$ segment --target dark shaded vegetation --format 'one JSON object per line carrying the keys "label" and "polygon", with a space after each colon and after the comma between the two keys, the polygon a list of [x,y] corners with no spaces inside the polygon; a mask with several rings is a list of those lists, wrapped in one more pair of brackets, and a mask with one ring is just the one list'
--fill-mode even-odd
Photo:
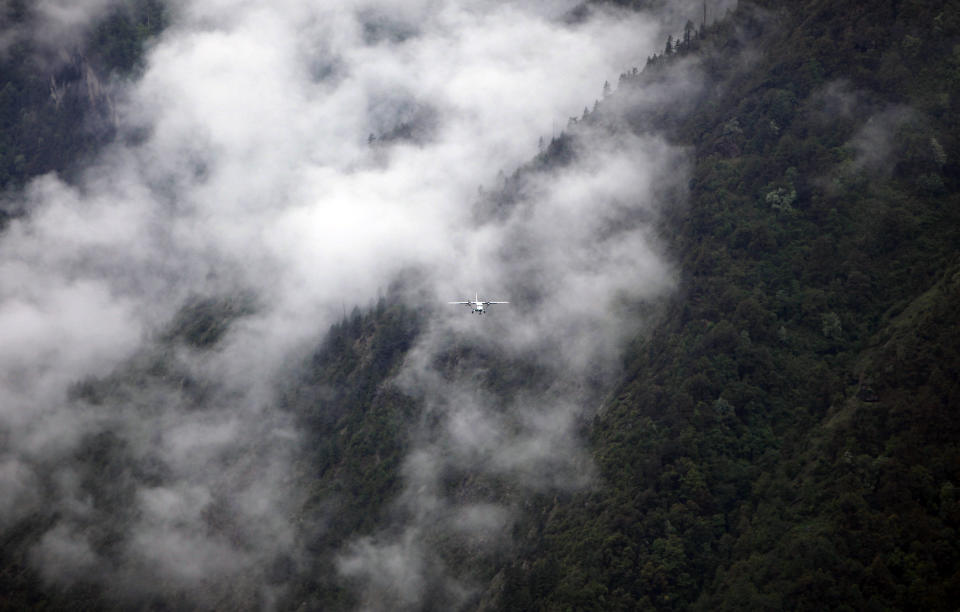
{"label": "dark shaded vegetation", "polygon": [[255,313],[256,299],[251,295],[240,295],[203,298],[197,297],[188,301],[177,313],[166,331],[162,336],[162,341],[169,342],[180,341],[194,348],[200,349],[209,348],[219,342],[235,319]]}
{"label": "dark shaded vegetation", "polygon": [[[33,3],[20,0],[6,0],[0,6],[0,33],[6,45],[0,53],[0,190],[21,187],[32,177],[52,171],[69,172],[78,160],[85,159],[115,136],[114,104],[110,88],[111,79],[131,77],[141,67],[146,43],[166,26],[165,10],[160,0],[128,0],[120,3],[91,28],[79,46],[66,48],[46,48],[30,34],[38,25],[37,10]],[[0,211],[0,228],[5,217],[19,211]]]}
{"label": "dark shaded vegetation", "polygon": [[[584,429],[601,477],[589,492],[530,495],[514,528],[516,558],[473,558],[469,549],[442,551],[449,566],[470,568],[490,586],[473,605],[512,610],[755,609],[950,610],[960,598],[960,417],[960,257],[960,139],[960,5],[926,0],[863,3],[811,0],[794,4],[745,1],[730,19],[671,37],[670,48],[621,78],[619,87],[576,121],[615,130],[666,130],[670,139],[696,152],[687,205],[667,210],[657,227],[681,273],[681,290],[666,303],[658,327],[634,342],[624,356],[624,377],[601,412]],[[291,587],[281,608],[347,609],[357,602],[337,574],[334,555],[346,542],[390,523],[413,424],[423,417],[423,406],[389,382],[424,327],[424,314],[384,300],[335,324],[280,394],[280,404],[298,420],[304,443],[292,477],[306,488],[296,521],[305,555],[278,562],[272,578]],[[90,110],[81,101],[49,102],[49,76],[14,62],[16,50],[2,62],[0,178],[8,188],[49,169],[62,169],[107,137],[108,132],[85,131]],[[103,603],[91,585],[60,593],[46,589],[21,552],[53,522],[42,512],[3,534],[0,608],[97,608]],[[131,457],[122,438],[106,431],[84,441],[74,460],[95,509],[120,518],[134,482],[163,482],[159,468]],[[180,389],[188,406],[200,406],[209,391],[184,368],[157,352],[116,377],[77,384],[72,401],[91,403],[131,398],[154,385]],[[149,1],[117,15],[95,32],[89,57],[118,72],[135,71],[143,41],[159,27]],[[185,305],[162,340],[200,351],[216,348],[233,322],[252,311],[248,300],[210,299]],[[546,144],[543,153],[481,198],[477,220],[493,220],[522,196],[528,174],[563,166],[576,156],[575,128]],[[504,397],[550,386],[536,367],[512,362],[488,367],[482,385]],[[687,99],[630,110],[631,93],[670,82],[681,71],[698,84]],[[451,473],[449,491],[503,501],[516,494],[507,484]],[[489,365],[490,356],[472,346],[456,346],[438,357],[441,373]],[[123,534],[105,529],[94,542],[108,551]],[[57,79],[80,84],[82,69]]]}
{"label": "dark shaded vegetation", "polygon": [[[159,0],[130,0],[120,4],[92,28],[79,48],[41,49],[30,33],[38,21],[34,4],[23,0],[0,1],[0,35],[5,45],[0,52],[0,191],[20,190],[32,177],[52,171],[68,172],[115,136],[108,80],[129,77],[139,69],[148,40],[166,25],[164,7]],[[109,430],[86,436],[73,458],[81,489],[89,495],[94,513],[93,543],[102,551],[115,550],[123,536],[124,520],[129,519],[134,481],[157,482],[156,466],[140,463],[131,458],[126,440]],[[0,610],[51,609],[102,609],[102,587],[86,583],[62,590],[49,589],[27,559],[27,549],[57,521],[53,507],[20,520],[0,535]],[[139,377],[123,381],[116,379],[82,381],[75,386],[70,401],[96,403],[116,393],[143,393],[139,382],[158,379],[158,372],[136,366]],[[8,209],[0,202],[0,230],[8,220],[24,211]],[[35,492],[40,500],[49,493],[45,488]],[[163,364],[158,357],[150,363]]]}
{"label": "dark shaded vegetation", "polygon": [[[357,603],[352,583],[337,572],[336,560],[351,542],[390,533],[410,510],[396,501],[404,484],[401,472],[411,450],[423,439],[432,439],[446,423],[425,405],[417,390],[404,387],[394,379],[417,338],[424,332],[430,314],[404,305],[399,298],[383,299],[366,311],[356,310],[332,327],[281,395],[281,407],[296,416],[303,439],[295,469],[297,481],[305,483],[304,500],[295,518],[305,552],[303,564],[293,569],[283,607],[307,606],[322,609],[353,609]],[[509,405],[513,394],[534,392],[551,384],[544,369],[522,360],[505,359],[486,348],[456,340],[434,356],[432,366],[448,383],[466,377],[492,394],[490,400],[497,405]],[[425,535],[437,556],[424,561],[436,565],[436,576],[426,576],[426,609],[444,609],[453,606],[443,588],[443,577],[446,573],[478,575],[491,580],[508,559],[508,548],[490,549],[456,533],[454,526],[440,522]],[[516,502],[516,487],[508,478],[476,473],[467,466],[448,465],[442,476],[443,495],[460,500]]]}
{"label": "dark shaded vegetation", "polygon": [[[505,571],[503,609],[954,609],[960,583],[955,484],[960,476],[958,321],[960,218],[955,161],[960,153],[956,108],[960,88],[955,57],[960,37],[956,3],[803,3],[798,6],[743,2],[735,17],[707,28],[697,59],[711,78],[690,114],[666,108],[633,119],[636,127],[665,126],[675,141],[697,147],[688,208],[670,211],[660,229],[683,267],[683,284],[663,324],[626,356],[629,372],[616,397],[594,421],[591,442],[604,479],[600,490],[542,503],[527,553]],[[624,77],[614,98],[686,67],[675,51]],[[603,121],[604,102],[593,119]]]}
{"label": "dark shaded vegetation", "polygon": [[314,351],[281,398],[281,406],[294,414],[301,427],[303,446],[297,466],[297,478],[306,484],[305,499],[296,519],[307,555],[306,567],[296,568],[287,606],[296,607],[304,602],[325,608],[344,609],[356,604],[338,576],[334,557],[342,545],[358,535],[371,532],[388,519],[389,503],[400,490],[400,465],[409,442],[410,426],[418,412],[415,402],[388,383],[422,327],[422,315],[402,305],[381,300],[366,313],[355,308],[349,317],[332,326],[320,346]]}

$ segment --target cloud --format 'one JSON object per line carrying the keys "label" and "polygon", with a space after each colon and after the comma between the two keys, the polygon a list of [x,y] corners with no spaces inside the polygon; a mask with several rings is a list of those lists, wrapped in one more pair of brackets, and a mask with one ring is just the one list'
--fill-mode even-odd
{"label": "cloud", "polygon": [[[491,299],[511,298],[511,305],[496,307],[481,321],[455,307],[434,317],[407,359],[396,384],[423,403],[428,425],[415,432],[414,450],[405,462],[405,490],[395,504],[400,517],[382,534],[342,553],[340,570],[352,578],[369,575],[360,593],[372,610],[391,607],[382,603],[383,584],[405,579],[418,594],[416,605],[435,604],[434,591],[423,587],[424,580],[437,580],[436,559],[433,565],[404,564],[404,576],[380,576],[404,550],[417,559],[441,555],[445,547],[415,534],[429,534],[441,542],[470,539],[457,529],[476,507],[489,521],[491,542],[498,543],[495,525],[510,525],[517,511],[507,499],[483,493],[487,481],[503,482],[525,491],[575,490],[592,485],[595,470],[578,434],[579,423],[593,415],[603,390],[617,371],[617,356],[624,340],[633,337],[642,321],[629,305],[659,297],[671,289],[670,271],[650,234],[650,226],[670,187],[685,175],[686,153],[653,136],[639,136],[580,126],[575,137],[577,157],[571,164],[527,176],[521,195],[491,221],[462,238],[457,259],[438,277],[437,298],[460,297],[456,288],[478,280],[483,288],[499,288]],[[445,596],[471,597],[479,587],[447,565],[441,565]],[[493,382],[483,372],[499,367],[523,369],[530,378],[519,383]],[[453,371],[442,357],[467,345],[480,356],[459,358]],[[497,551],[496,547],[471,549],[477,558]]]}
{"label": "cloud", "polygon": [[[812,93],[810,107],[811,116],[824,126],[829,126],[841,134],[849,134],[844,146],[850,158],[840,166],[840,173],[849,177],[856,174],[869,175],[889,175],[902,155],[905,144],[902,129],[917,120],[917,113],[905,105],[891,105],[871,92],[856,89],[846,80],[836,80],[828,83],[820,89]],[[828,189],[833,189],[835,185],[827,182]]]}
{"label": "cloud", "polygon": [[121,0],[87,0],[80,2],[69,0],[37,0],[25,4],[19,10],[5,6],[3,10],[12,16],[19,13],[20,19],[0,24],[0,54],[6,53],[11,46],[18,43],[25,43],[31,47],[38,65],[49,67],[67,61],[72,54],[82,51],[89,31],[98,21],[123,4]]}
{"label": "cloud", "polygon": [[866,122],[853,136],[846,145],[854,152],[851,170],[856,171],[865,171],[869,173],[887,174],[892,171],[896,158],[894,154],[897,146],[897,130],[916,116],[912,109],[902,106],[894,106],[870,116]]}
{"label": "cloud", "polygon": [[49,581],[60,581],[66,577],[70,579],[77,579],[95,572],[100,569],[97,557],[90,544],[83,535],[75,532],[65,525],[60,524],[44,534],[37,546],[32,549],[31,554],[33,563],[40,568],[41,574]]}
{"label": "cloud", "polygon": [[357,579],[365,584],[363,606],[368,609],[386,609],[391,606],[400,609],[411,609],[420,602],[425,587],[426,573],[425,569],[424,550],[415,533],[409,532],[399,541],[380,546],[369,539],[363,539],[353,544],[350,554],[342,559],[338,568],[346,577]]}
{"label": "cloud", "polygon": [[[585,21],[570,24],[562,18],[575,2],[440,1],[310,3],[220,0],[172,3],[170,27],[150,50],[142,76],[116,97],[120,137],[72,183],[51,174],[33,180],[17,204],[27,212],[0,235],[0,395],[0,430],[11,443],[0,461],[0,484],[10,500],[0,507],[4,530],[45,506],[51,525],[31,547],[31,563],[51,584],[108,583],[118,600],[179,595],[200,605],[230,607],[273,601],[278,591],[268,568],[297,549],[295,518],[302,494],[291,468],[297,432],[290,415],[277,408],[277,381],[290,380],[289,364],[350,305],[368,303],[402,271],[416,269],[430,319],[395,384],[420,400],[436,426],[414,429],[392,524],[339,550],[339,569],[369,607],[418,606],[425,600],[460,602],[476,587],[447,562],[437,532],[485,551],[500,548],[517,508],[470,487],[476,479],[500,479],[525,492],[589,486],[593,471],[576,431],[599,402],[599,387],[614,376],[622,339],[637,330],[636,304],[670,291],[670,274],[649,229],[669,190],[685,183],[685,153],[656,137],[581,125],[571,136],[574,160],[523,175],[523,185],[496,216],[483,214],[489,203],[477,191],[537,155],[539,138],[548,140],[613,78],[658,46],[659,23],[633,14],[596,11]],[[225,322],[204,344],[169,331],[183,308],[208,308]],[[532,372],[509,396],[483,380],[484,361],[501,359]],[[472,291],[513,302],[483,319],[438,305]],[[479,356],[452,373],[437,364],[439,356],[459,346],[472,346]],[[106,2],[80,15],[49,11],[50,18],[80,29]],[[451,496],[443,480],[459,477],[461,497]]]}
{"label": "cloud", "polygon": [[37,510],[40,500],[36,490],[37,484],[37,478],[29,467],[17,459],[5,459],[0,462],[0,490],[4,493],[3,498],[0,502],[0,521],[4,524],[12,524]]}
{"label": "cloud", "polygon": [[33,5],[39,23],[37,28],[38,36],[42,35],[45,43],[63,45],[65,37],[69,39],[84,31],[98,19],[107,13],[108,9],[115,7],[120,3],[116,0],[89,0],[82,3],[71,2],[70,0],[40,0]]}

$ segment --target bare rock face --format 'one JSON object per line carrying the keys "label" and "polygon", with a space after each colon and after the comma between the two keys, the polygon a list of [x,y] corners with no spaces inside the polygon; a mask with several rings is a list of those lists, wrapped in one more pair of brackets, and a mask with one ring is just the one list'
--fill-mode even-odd
{"label": "bare rock face", "polygon": [[78,102],[83,107],[84,115],[106,121],[109,129],[115,128],[119,122],[109,86],[104,83],[94,66],[82,55],[76,54],[50,76],[50,97],[57,111],[61,111],[71,106],[70,102]]}

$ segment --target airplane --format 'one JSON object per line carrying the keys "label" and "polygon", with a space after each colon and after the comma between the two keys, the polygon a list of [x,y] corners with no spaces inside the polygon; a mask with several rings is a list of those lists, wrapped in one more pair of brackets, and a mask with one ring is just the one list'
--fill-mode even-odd
{"label": "airplane", "polygon": [[483,301],[479,300],[478,293],[475,296],[475,300],[471,301],[467,301],[447,302],[450,304],[458,304],[467,305],[471,308],[471,312],[481,315],[485,313],[485,306],[492,304],[507,304],[510,302],[502,301]]}

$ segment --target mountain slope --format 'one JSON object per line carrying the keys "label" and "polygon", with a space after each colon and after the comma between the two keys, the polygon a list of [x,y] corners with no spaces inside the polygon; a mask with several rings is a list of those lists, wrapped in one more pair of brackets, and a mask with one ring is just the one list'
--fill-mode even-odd
{"label": "mountain slope", "polygon": [[[17,0],[11,0],[0,6],[0,80],[4,84],[0,88],[0,188],[20,188],[33,176],[53,171],[70,171],[116,135],[115,114],[110,79],[129,78],[141,67],[146,45],[166,27],[165,8],[159,0],[123,0],[96,18],[73,45],[67,39],[53,43],[44,40],[51,34],[43,30],[50,25],[42,20],[44,10],[56,13],[55,8],[39,7]],[[0,223],[6,213],[0,209]]]}
{"label": "mountain slope", "polygon": [[[587,320],[573,349],[564,337],[537,338],[505,355],[505,319],[555,307],[526,264],[530,244],[504,255],[512,310],[444,327],[413,277],[408,288],[344,318],[274,384],[281,418],[261,420],[222,459],[225,478],[199,506],[196,532],[170,521],[163,528],[242,553],[237,569],[200,595],[161,585],[119,596],[92,571],[69,587],[50,586],[29,556],[62,510],[46,504],[3,534],[1,606],[10,609],[187,605],[199,600],[211,607],[327,609],[949,609],[960,594],[960,525],[959,314],[960,175],[957,106],[960,94],[960,9],[955,2],[764,2],[741,2],[735,14],[701,29],[680,32],[640,70],[634,70],[528,164],[477,199],[475,221],[492,226],[534,214],[525,205],[571,167],[612,143],[664,132],[678,154],[662,174],[691,163],[688,186],[663,175],[650,191],[666,205],[610,217],[607,236],[627,225],[654,233],[677,267],[677,289],[667,297],[622,291],[613,322]],[[150,393],[176,400],[175,418],[202,432],[183,443],[196,453],[208,452],[218,430],[204,426],[204,411],[232,411],[234,397],[205,366],[259,305],[241,294],[188,302],[135,359],[103,378],[79,381],[66,401],[78,411],[108,403],[136,413],[135,424],[161,418]],[[74,525],[89,531],[91,550],[121,569],[138,485],[161,511],[173,469],[130,442],[147,433],[119,427],[84,436],[67,462],[83,501]],[[132,70],[156,21],[144,17],[97,30],[97,47],[119,69]],[[35,174],[64,167],[109,134],[72,131],[58,123],[62,160],[15,155],[8,185],[19,186]],[[292,545],[260,533],[253,473],[274,461],[283,468],[268,479],[282,494]],[[610,329],[635,337],[618,338],[622,369],[554,364],[590,360],[577,352]],[[35,130],[36,116],[57,116],[59,102],[46,99],[46,76],[32,82],[34,116],[17,106],[7,134]]]}
{"label": "mountain slope", "polygon": [[714,76],[689,115],[666,108],[634,125],[668,125],[677,140],[696,146],[697,156],[689,208],[668,217],[661,229],[682,263],[683,291],[673,300],[664,323],[629,356],[631,374],[594,424],[591,442],[604,479],[598,490],[541,506],[542,530],[528,543],[531,551],[509,570],[503,608],[654,609],[755,609],[948,609],[956,596],[958,561],[953,489],[957,476],[957,379],[955,281],[958,232],[956,113],[950,112],[958,93],[953,54],[959,33],[949,3],[880,3],[875,7],[810,2],[798,7],[742,2],[733,18],[707,29],[704,41],[653,62],[642,75],[626,77],[626,86],[642,88],[661,73],[702,65]]}

